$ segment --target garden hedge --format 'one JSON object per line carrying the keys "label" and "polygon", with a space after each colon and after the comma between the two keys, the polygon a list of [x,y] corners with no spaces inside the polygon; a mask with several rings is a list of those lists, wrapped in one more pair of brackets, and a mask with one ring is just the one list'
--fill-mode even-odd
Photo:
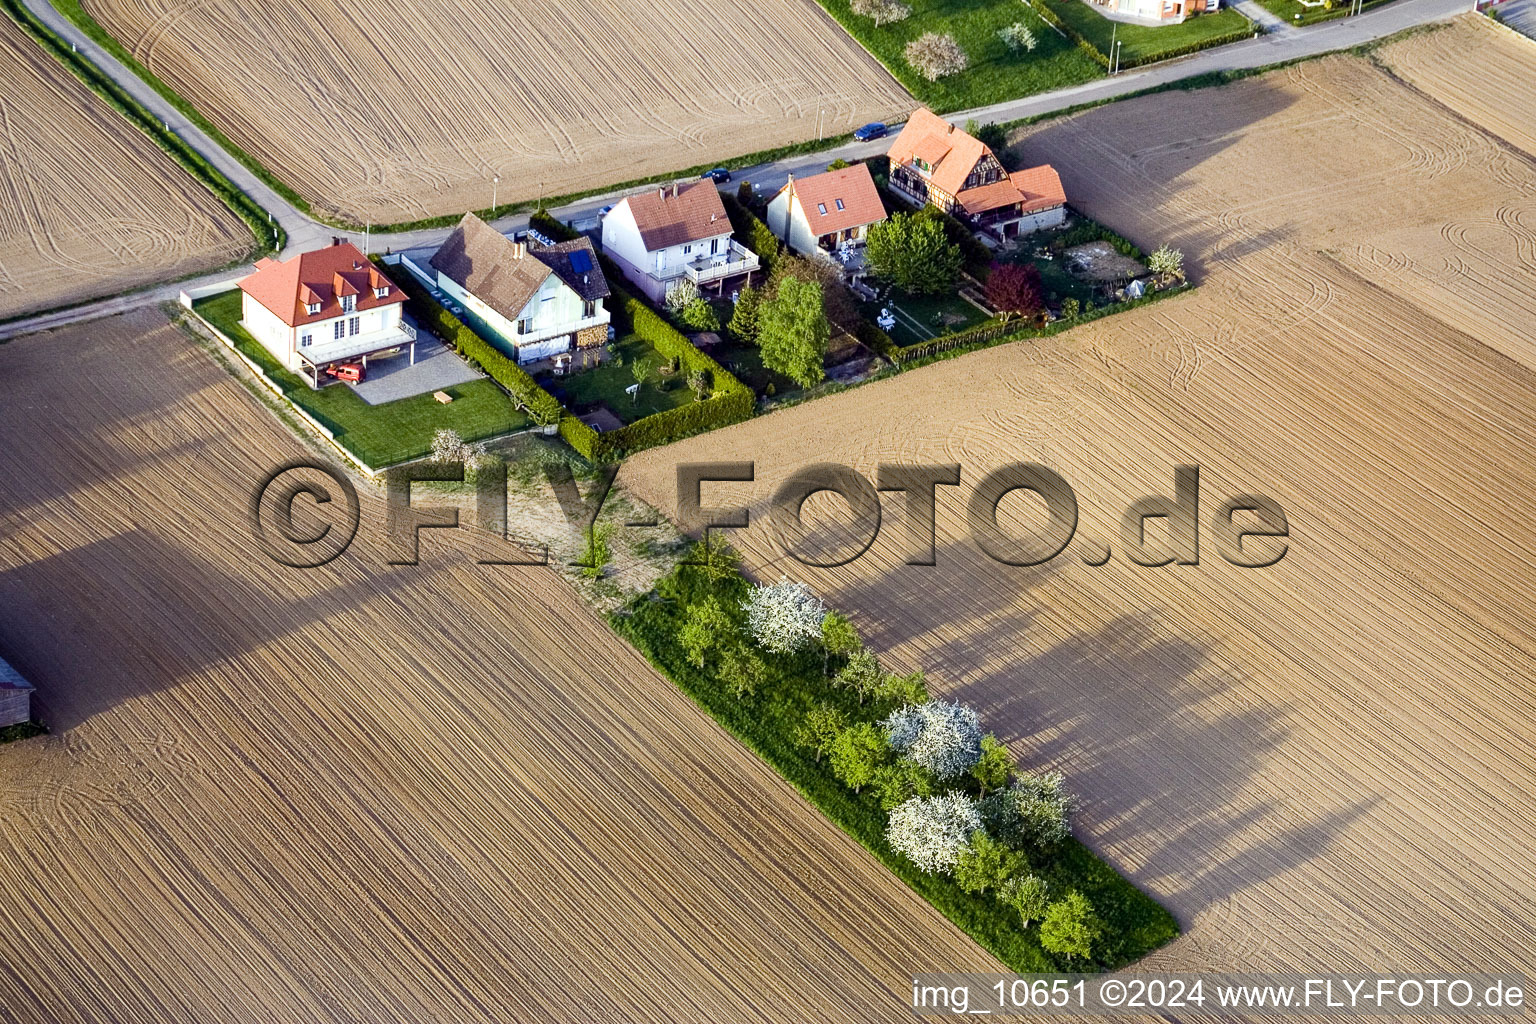
{"label": "garden hedge", "polygon": [[[1251,24],[1222,34],[1170,47],[1164,50],[1138,57],[1122,58],[1119,62],[1119,70],[1125,70],[1163,61],[1190,54],[1206,49],[1248,39],[1255,35],[1256,31]],[[1044,20],[1074,42],[1080,49],[1101,66],[1108,69],[1110,65],[1110,58],[1094,44],[1053,12],[1044,0],[1026,0],[1030,7]]]}
{"label": "garden hedge", "polygon": [[734,233],[746,247],[758,255],[760,264],[765,273],[771,273],[782,251],[782,243],[761,218],[741,204],[736,197],[722,192],[721,197]]}

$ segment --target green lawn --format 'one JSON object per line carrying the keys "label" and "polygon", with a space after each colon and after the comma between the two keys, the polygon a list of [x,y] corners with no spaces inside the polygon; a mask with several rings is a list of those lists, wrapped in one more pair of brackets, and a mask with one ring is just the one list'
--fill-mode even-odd
{"label": "green lawn", "polygon": [[1153,61],[1176,50],[1190,51],[1208,40],[1253,29],[1246,16],[1233,9],[1195,16],[1178,25],[1148,26],[1111,21],[1080,0],[1042,0],[1049,9],[1103,53],[1109,54],[1112,39],[1120,45],[1120,59],[1122,67]]}
{"label": "green lawn", "polygon": [[440,429],[453,429],[469,442],[525,429],[531,422],[493,381],[484,378],[446,389],[455,400],[444,406],[429,393],[376,406],[367,405],[347,384],[335,383],[316,391],[286,369],[241,327],[241,294],[238,289],[195,302],[193,309],[234,341],[238,348],[282,388],[288,399],[335,433],[337,442],[368,466],[377,468],[420,457],[430,452],[433,434]]}
{"label": "green lawn", "polygon": [[[1261,6],[1289,24],[1303,26],[1348,16],[1350,11],[1350,0],[1335,0],[1328,6],[1318,6],[1308,7],[1294,0],[1257,0]],[[1364,9],[1375,8],[1391,0],[1369,0],[1363,5]]]}
{"label": "green lawn", "polygon": [[[876,27],[871,19],[852,14],[848,0],[820,0],[821,5],[921,101],[939,112],[961,110],[1073,85],[1104,75],[1092,59],[1045,22],[1021,0],[909,0],[913,13],[903,21]],[[912,70],[903,53],[906,43],[929,31],[953,35],[970,60],[966,71],[931,83]],[[1034,51],[1014,54],[996,37],[999,29],[1020,21],[1031,29],[1039,42]]]}
{"label": "green lawn", "polygon": [[[713,657],[703,671],[687,659],[677,640],[689,607],[712,594],[727,609],[739,608],[747,588],[746,580],[733,572],[715,584],[686,564],[660,582],[654,594],[641,597],[610,619],[615,630],[634,645],[705,710],[780,773],[833,822],[872,852],[889,870],[1015,972],[1054,972],[1070,965],[1040,948],[1038,925],[1022,927],[1019,916],[989,895],[966,894],[949,876],[924,873],[892,850],[885,840],[886,815],[870,786],[855,794],[833,775],[826,759],[819,760],[792,739],[810,709],[819,703],[832,704],[853,722],[878,720],[890,707],[859,703],[849,691],[831,687],[824,675],[820,651],[785,657],[766,655],[767,678],[754,694],[739,698],[714,672],[720,659]],[[1169,913],[1073,838],[1054,851],[1031,852],[1031,870],[1047,878],[1057,893],[1076,888],[1088,898],[1106,926],[1089,962],[1077,961],[1070,970],[1110,970],[1138,959],[1178,936],[1178,926]]]}
{"label": "green lawn", "polygon": [[633,368],[637,360],[648,359],[657,367],[664,361],[648,343],[636,335],[626,335],[612,344],[619,358],[567,377],[544,377],[539,382],[564,405],[578,415],[586,414],[597,403],[603,403],[626,424],[675,407],[695,402],[696,398],[681,374],[663,377],[653,372],[634,399],[624,391],[636,383]]}
{"label": "green lawn", "polygon": [[864,316],[873,324],[881,309],[888,306],[896,316],[896,326],[886,333],[899,345],[904,346],[926,341],[939,336],[957,333],[985,323],[989,319],[980,309],[955,294],[912,296],[893,288],[886,299],[863,305]]}

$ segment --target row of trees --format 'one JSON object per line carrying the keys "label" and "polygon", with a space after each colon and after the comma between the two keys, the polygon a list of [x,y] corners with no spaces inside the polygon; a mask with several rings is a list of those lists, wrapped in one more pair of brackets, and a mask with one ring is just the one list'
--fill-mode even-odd
{"label": "row of trees", "polygon": [[806,584],[784,579],[751,588],[735,608],[711,593],[686,607],[677,639],[693,665],[712,671],[741,698],[750,698],[769,676],[771,666],[818,651],[827,683],[852,699],[815,701],[794,730],[793,739],[855,793],[871,792],[887,815],[886,838],[891,848],[923,872],[950,875],[964,891],[994,898],[1019,915],[1021,927],[1037,926],[1041,947],[1068,958],[1090,958],[1103,928],[1087,898],[1072,888],[1060,889],[1050,881],[1053,859],[1069,835],[1072,802],[1060,773],[1017,773],[1004,744],[983,730],[977,710],[960,703],[930,697],[923,673],[886,673],[847,617],[826,608]]}

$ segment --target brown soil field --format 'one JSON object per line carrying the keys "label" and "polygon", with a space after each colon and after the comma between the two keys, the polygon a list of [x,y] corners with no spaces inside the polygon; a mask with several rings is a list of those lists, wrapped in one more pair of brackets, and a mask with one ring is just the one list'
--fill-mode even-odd
{"label": "brown soil field", "polygon": [[252,247],[251,234],[233,213],[96,95],[62,68],[9,18],[0,19],[0,117],[0,318],[82,300],[232,262]]}
{"label": "brown soil field", "polygon": [[551,568],[477,566],[453,538],[427,536],[419,568],[385,565],[381,500],[365,488],[363,527],[354,548],[322,570],[283,569],[259,552],[246,516],[251,493],[270,470],[310,451],[156,310],[0,345],[0,480],[0,652],[35,682],[51,736],[0,747],[0,1018],[21,1021],[768,1021],[898,1019],[912,971],[997,965],[703,714],[588,612]]}
{"label": "brown soil field", "polygon": [[[1536,247],[1536,163],[1360,58],[1334,56],[1215,90],[1154,95],[1037,126],[1017,141],[1017,158],[1056,164],[1074,204],[1150,248],[1166,240],[1186,250],[1198,290],[1045,339],[969,354],[634,458],[619,480],[653,505],[675,509],[674,468],[681,461],[756,460],[755,483],[707,485],[704,504],[753,506],[758,522],[732,535],[757,574],[799,576],[853,615],[869,641],[899,668],[923,667],[937,691],[974,703],[1024,764],[1063,769],[1084,802],[1077,829],[1086,842],[1173,910],[1188,932],[1145,966],[1194,970],[1536,970],[1536,885],[1528,869],[1536,838],[1535,518],[1528,497],[1536,488]],[[872,473],[879,462],[961,463],[963,487],[940,489],[936,567],[903,566],[908,524],[894,494],[871,552],[842,569],[808,569],[790,558],[760,513],[789,471],[824,460]],[[1057,469],[1075,488],[1082,511],[1077,538],[1062,557],[1037,568],[1009,568],[980,555],[962,524],[971,487],[994,466],[1037,461]],[[1141,495],[1172,494],[1175,465],[1200,465],[1203,556],[1198,565],[1146,568],[1128,563],[1118,543],[1120,514]],[[1289,515],[1289,553],[1270,569],[1239,569],[1218,556],[1208,519],[1228,495],[1270,495]],[[830,536],[847,514],[842,501],[819,495],[808,507]],[[1038,505],[1012,498],[1003,506],[1013,524],[1044,525]],[[1093,568],[1107,541],[1117,558]]]}
{"label": "brown soil field", "polygon": [[644,5],[597,2],[508,4],[422,0],[405,6],[378,0],[325,8],[290,0],[256,6],[236,0],[86,0],[85,7],[144,64],[323,213],[381,224],[489,207],[496,174],[498,202],[566,194],[816,137],[819,113],[829,135],[912,106],[904,90],[811,0],[729,0],[703,8],[676,0]]}
{"label": "brown soil field", "polygon": [[1536,56],[1536,42],[1487,18],[1460,17],[1450,29],[1415,33],[1380,49],[1377,56],[1392,72],[1459,116],[1497,136],[1527,155],[1536,155],[1536,83],[1529,71]]}

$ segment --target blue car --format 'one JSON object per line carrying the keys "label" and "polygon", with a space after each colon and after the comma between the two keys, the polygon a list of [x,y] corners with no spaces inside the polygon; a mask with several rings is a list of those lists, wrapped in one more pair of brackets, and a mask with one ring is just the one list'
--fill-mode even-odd
{"label": "blue car", "polygon": [[886,136],[889,128],[883,123],[875,122],[864,125],[853,132],[854,138],[860,141],[872,141]]}
{"label": "blue car", "polygon": [[710,170],[703,173],[700,177],[711,179],[718,184],[728,183],[732,181],[732,175],[729,169],[722,166]]}

